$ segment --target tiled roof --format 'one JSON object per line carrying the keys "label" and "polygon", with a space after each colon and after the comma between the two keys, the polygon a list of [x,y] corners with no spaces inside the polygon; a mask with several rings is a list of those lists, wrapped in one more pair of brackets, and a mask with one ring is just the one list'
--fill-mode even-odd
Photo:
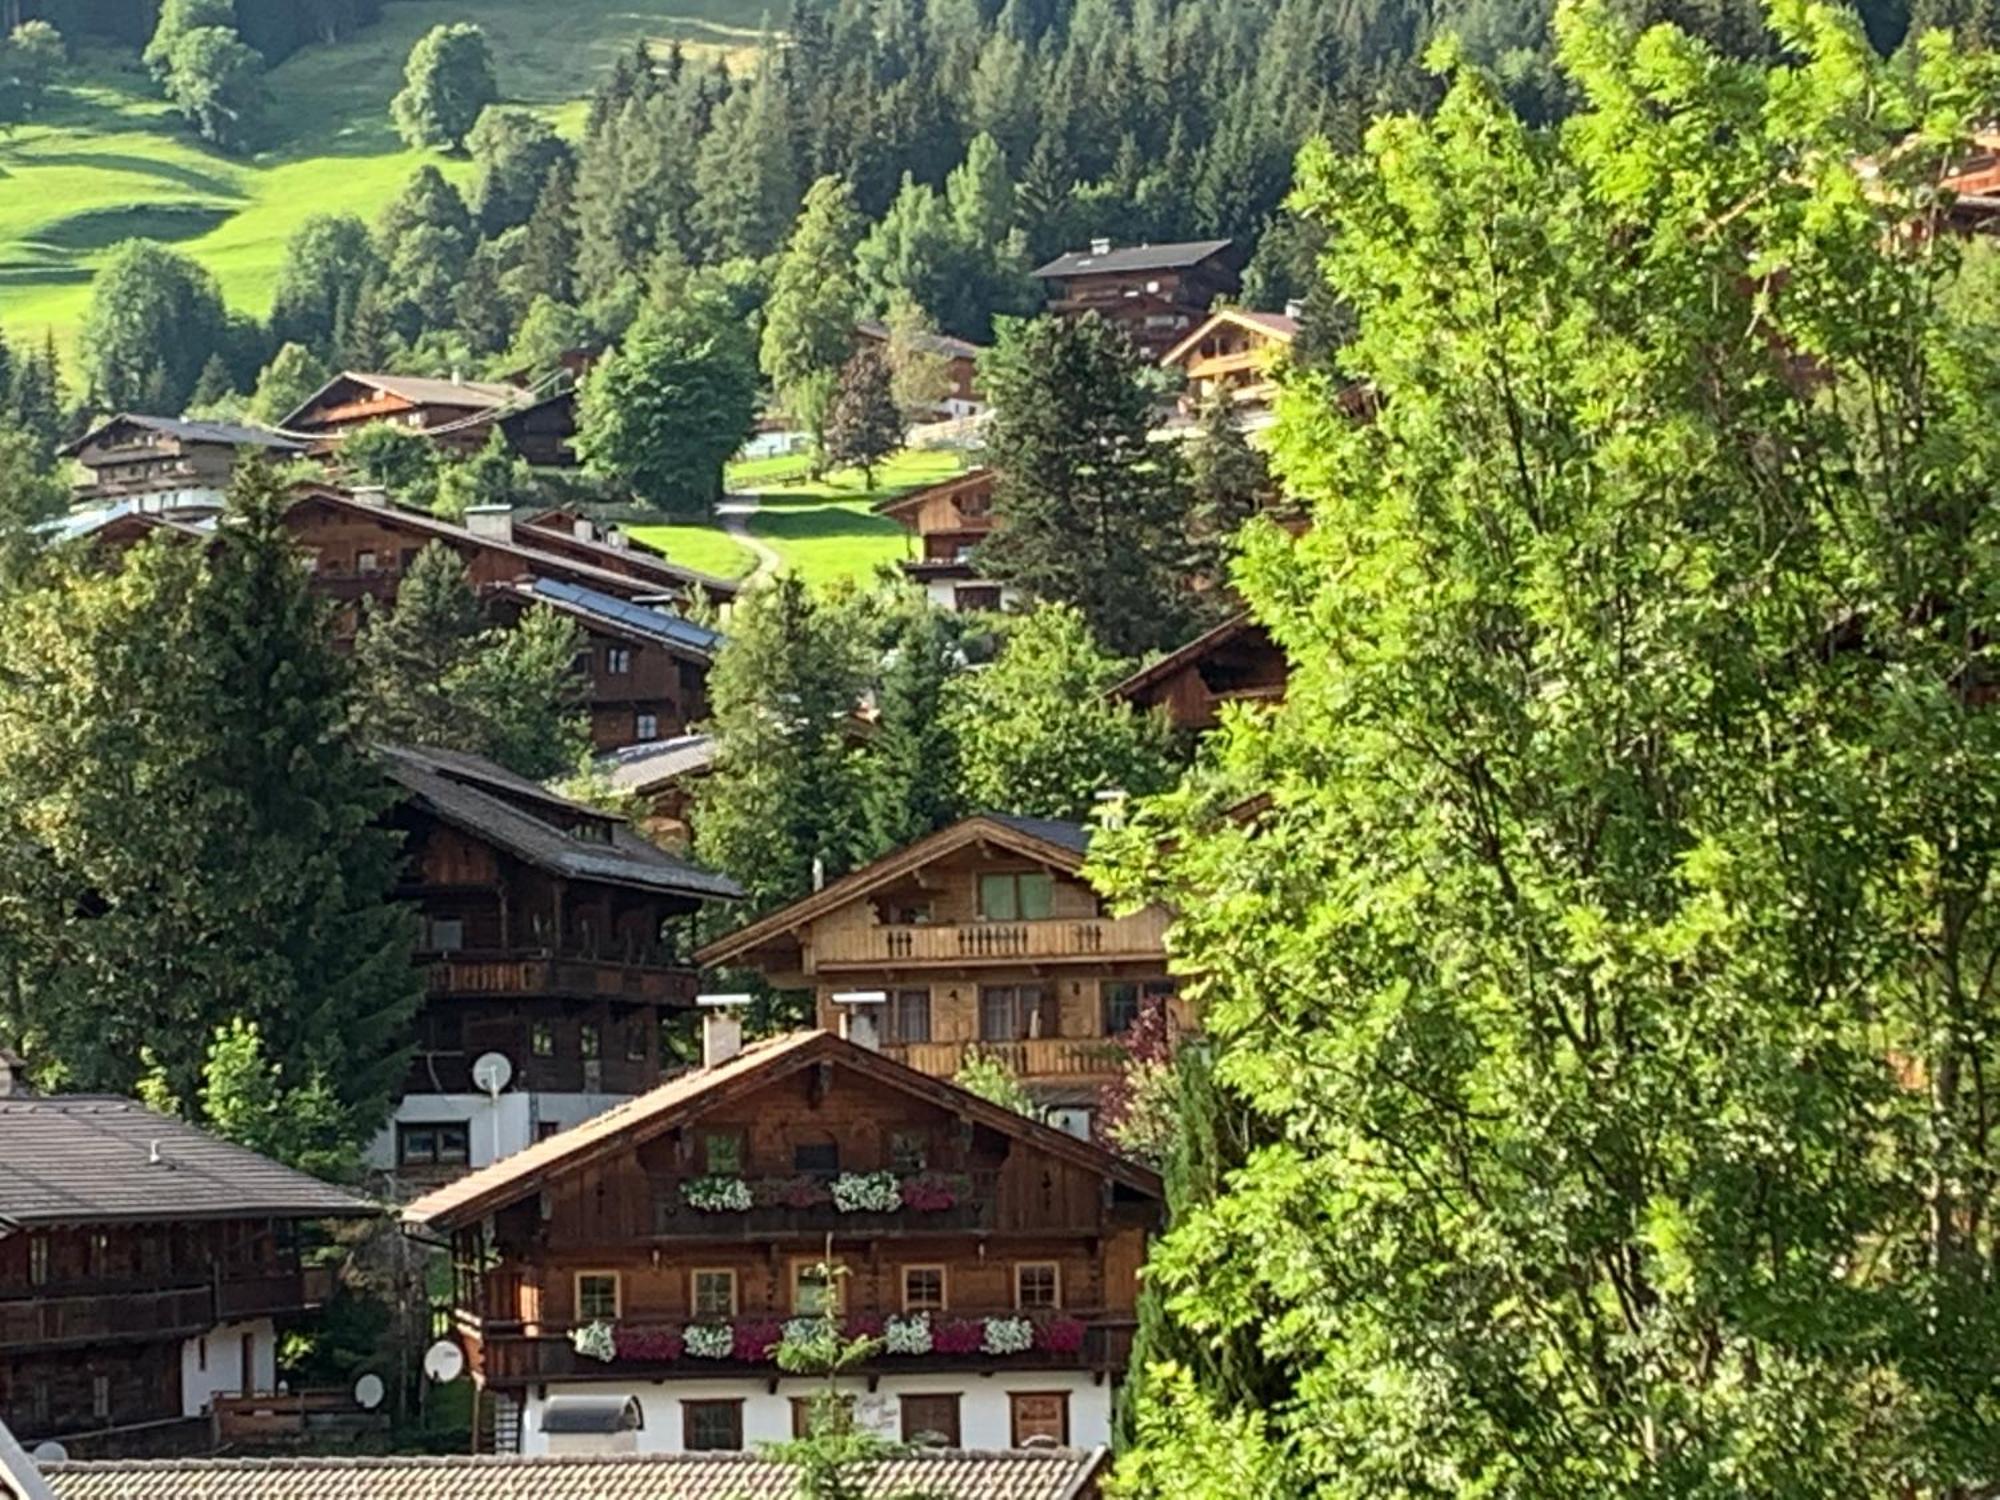
{"label": "tiled roof", "polygon": [[1087,275],[1187,268],[1231,248],[1228,238],[1201,241],[1119,247],[1100,253],[1087,250],[1068,252],[1031,272],[1035,278],[1056,279]]}
{"label": "tiled roof", "polygon": [[691,733],[668,739],[645,742],[619,748],[599,757],[598,764],[613,787],[622,791],[643,792],[682,775],[705,772],[712,767],[715,756],[716,737],[707,733]]}
{"label": "tiled roof", "polygon": [[[86,1462],[51,1465],[45,1473],[58,1500],[772,1500],[792,1493],[797,1471],[749,1453],[537,1457],[417,1457],[232,1459]],[[891,1459],[871,1475],[867,1494],[882,1497],[921,1494],[931,1500],[1072,1500],[1091,1493],[1107,1458],[1103,1450],[1050,1449],[989,1452],[938,1450]]]}
{"label": "tiled roof", "polygon": [[[924,331],[916,336],[915,342],[927,351],[949,358],[976,359],[985,351],[983,346],[945,333]],[[874,320],[859,320],[855,326],[856,332],[871,340],[886,342],[892,337],[893,331],[886,323]]]}
{"label": "tiled roof", "polygon": [[106,1096],[42,1096],[0,1097],[0,1227],[42,1223],[98,1223],[136,1220],[250,1217],[345,1217],[370,1215],[376,1210],[347,1193],[174,1118],[157,1114],[130,1100]]}
{"label": "tiled roof", "polygon": [[385,391],[414,403],[470,407],[495,407],[530,400],[530,391],[512,384],[464,381],[376,372],[347,372],[339,377]]}
{"label": "tiled roof", "polygon": [[1068,848],[1079,854],[1086,852],[1090,841],[1091,831],[1088,826],[1072,821],[1030,817],[992,812],[983,815],[1031,838]]}
{"label": "tiled roof", "polygon": [[682,1073],[654,1089],[431,1192],[404,1207],[404,1222],[440,1230],[461,1226],[538,1191],[546,1183],[659,1136],[698,1115],[704,1102],[736,1096],[736,1084],[755,1089],[801,1068],[831,1064],[861,1075],[879,1087],[917,1096],[1153,1197],[1162,1193],[1158,1177],[1141,1165],[972,1094],[953,1083],[925,1075],[883,1054],[826,1031],[802,1030],[752,1043],[727,1062]]}
{"label": "tiled roof", "polygon": [[[490,762],[463,753],[402,746],[379,746],[377,752],[389,776],[446,822],[499,845],[530,864],[566,878],[672,892],[700,899],[735,899],[742,890],[727,877],[673,857],[634,832],[625,820],[565,799]],[[566,814],[610,824],[611,843],[593,843],[576,838],[555,820]],[[546,812],[539,817],[508,798],[531,799]]]}

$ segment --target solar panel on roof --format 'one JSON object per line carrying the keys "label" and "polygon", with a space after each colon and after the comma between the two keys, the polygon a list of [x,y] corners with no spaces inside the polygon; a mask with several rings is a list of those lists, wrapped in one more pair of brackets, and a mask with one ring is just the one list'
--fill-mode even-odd
{"label": "solar panel on roof", "polygon": [[713,651],[722,639],[720,634],[687,620],[581,586],[547,578],[537,578],[532,589],[544,597],[571,605],[652,635],[658,638],[705,652]]}

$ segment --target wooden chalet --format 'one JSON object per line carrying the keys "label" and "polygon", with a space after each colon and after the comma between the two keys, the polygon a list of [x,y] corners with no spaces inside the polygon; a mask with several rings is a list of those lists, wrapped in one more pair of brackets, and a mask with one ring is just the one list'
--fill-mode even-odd
{"label": "wooden chalet", "polygon": [[[639,597],[685,602],[697,588],[720,605],[732,601],[739,589],[736,583],[672,563],[663,551],[638,540],[617,525],[603,525],[575,510],[552,510],[514,519],[510,512],[504,526],[509,540],[539,552],[593,568],[623,574],[651,587]],[[473,513],[467,519],[496,530],[502,525],[497,509]]]}
{"label": "wooden chalet", "polygon": [[305,452],[305,444],[261,427],[123,413],[108,419],[58,451],[75,461],[88,475],[73,489],[76,503],[98,505],[122,501],[121,511],[157,513],[212,512],[219,510],[236,467],[246,453],[279,460]]}
{"label": "wooden chalet", "polygon": [[489,611],[511,623],[532,607],[547,607],[574,621],[585,634],[590,685],[588,706],[593,744],[602,751],[680,736],[708,714],[707,675],[723,639],[718,632],[663,611],[559,580],[537,579],[532,582],[500,585],[489,594]]}
{"label": "wooden chalet", "polygon": [[16,1059],[0,1053],[0,1421],[28,1445],[57,1440],[78,1456],[208,1451],[217,1403],[275,1392],[278,1331],[318,1306],[332,1291],[329,1272],[303,1264],[301,1253],[313,1222],[368,1217],[374,1209],[339,1190],[129,1100],[95,1096],[39,1096],[25,1089]]}
{"label": "wooden chalet", "polygon": [[[967,418],[978,414],[986,408],[979,393],[977,362],[984,349],[979,344],[940,333],[927,333],[919,339],[920,347],[943,360],[950,387],[939,401],[936,416],[941,419]],[[879,321],[863,320],[856,323],[854,331],[856,347],[875,347],[886,351],[892,336],[891,327]]]}
{"label": "wooden chalet", "polygon": [[1002,1059],[1067,1129],[1088,1134],[1101,1087],[1120,1073],[1126,1055],[1120,1040],[1149,1005],[1165,1005],[1179,1024],[1187,1019],[1165,966],[1166,910],[1155,907],[1125,916],[1108,915],[1080,872],[1089,839],[1085,826],[1057,821],[980,813],[892,853],[698,951],[702,965],[754,967],[777,989],[814,991],[820,1026],[839,1027],[842,994],[878,992],[885,997],[880,1025],[882,1052],[928,1075],[949,1079],[974,1051]]}
{"label": "wooden chalet", "polygon": [[1289,661],[1262,625],[1242,612],[1136,672],[1112,688],[1108,696],[1143,709],[1161,708],[1176,728],[1195,731],[1211,729],[1218,722],[1220,705],[1226,702],[1275,702],[1284,699],[1289,673]]}
{"label": "wooden chalet", "polygon": [[903,1441],[982,1449],[1105,1444],[1113,1389],[1128,1360],[1145,1241],[1161,1217],[1159,1181],[1142,1167],[829,1032],[807,1030],[742,1047],[736,1018],[716,1010],[706,1018],[704,1065],[625,1105],[411,1203],[404,1218],[412,1232],[451,1240],[457,1333],[481,1390],[496,1399],[496,1444],[548,1452],[548,1403],[579,1394],[621,1394],[641,1404],[640,1446],[655,1451],[741,1451],[795,1434],[817,1380],[781,1375],[771,1356],[790,1322],[833,1310],[848,1327],[886,1340],[850,1382],[862,1424]]}
{"label": "wooden chalet", "polygon": [[923,587],[931,599],[940,606],[961,611],[1001,609],[1009,600],[1001,585],[981,578],[975,559],[976,548],[998,525],[993,512],[994,470],[979,468],[877,503],[874,512],[892,518],[910,534],[916,555],[901,562],[904,575]]}
{"label": "wooden chalet", "polygon": [[602,754],[596,764],[614,791],[634,798],[642,809],[637,815],[637,823],[649,839],[663,847],[683,850],[691,846],[694,785],[712,771],[717,747],[713,734],[697,732],[628,746]]}
{"label": "wooden chalet", "polygon": [[[564,1437],[568,1452],[544,1457],[473,1455],[300,1456],[167,1462],[70,1462],[44,1468],[49,1500],[771,1500],[794,1493],[798,1470],[765,1455],[721,1453],[666,1454],[598,1451],[616,1439],[584,1434]],[[1050,1449],[984,1452],[925,1449],[887,1458],[862,1480],[857,1495],[877,1500],[1095,1500],[1110,1466],[1108,1450]],[[0,1498],[9,1496],[4,1458],[0,1456]]]}
{"label": "wooden chalet", "polygon": [[1204,319],[1215,300],[1239,292],[1242,255],[1232,241],[1224,239],[1115,248],[1109,239],[1096,239],[1087,250],[1069,252],[1035,269],[1032,274],[1052,287],[1046,310],[1065,317],[1095,312],[1124,329],[1136,345],[1156,358],[1183,340]]}
{"label": "wooden chalet", "polygon": [[1277,392],[1270,373],[1274,362],[1295,340],[1300,325],[1295,312],[1274,313],[1222,307],[1161,356],[1161,365],[1180,371],[1186,383],[1182,399],[1183,410],[1191,411],[1203,404],[1218,390],[1226,392],[1235,408],[1257,414],[1268,413]]}
{"label": "wooden chalet", "polygon": [[537,404],[536,393],[515,384],[398,375],[391,373],[346,371],[336,375],[285,416],[278,425],[288,434],[310,438],[316,451],[331,452],[346,435],[379,421],[418,431],[453,452],[468,456],[486,444],[490,421]]}
{"label": "wooden chalet", "polygon": [[[448,1177],[506,1154],[656,1085],[663,1075],[663,1030],[692,1007],[695,985],[685,920],[705,905],[741,894],[731,881],[659,851],[620,818],[559,796],[478,757],[426,748],[380,747],[381,765],[401,795],[389,821],[405,836],[406,872],[399,893],[420,915],[417,961],[425,971],[428,997],[419,1025],[418,1051],[393,1123],[377,1141],[370,1162],[411,1181]],[[474,1063],[489,1052],[506,1058],[511,1076],[497,1092],[474,1077]]]}

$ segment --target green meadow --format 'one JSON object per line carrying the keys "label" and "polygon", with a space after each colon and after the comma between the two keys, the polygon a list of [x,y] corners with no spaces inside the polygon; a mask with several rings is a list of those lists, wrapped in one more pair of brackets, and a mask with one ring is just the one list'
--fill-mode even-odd
{"label": "green meadow", "polygon": [[40,339],[46,329],[68,348],[85,311],[94,268],[117,241],[140,236],[175,244],[214,271],[232,308],[266,314],[285,243],[298,224],[311,213],[351,211],[370,218],[426,159],[462,183],[470,172],[464,161],[404,148],[389,124],[388,109],[411,44],[434,24],[471,19],[488,30],[505,98],[541,109],[572,133],[581,124],[583,99],[602,69],[643,35],[656,47],[679,40],[692,56],[738,58],[758,45],[761,12],[738,0],[390,0],[379,23],[346,42],[305,48],[268,74],[271,108],[258,154],[230,157],[201,144],[154,91],[134,53],[82,45],[43,119],[0,138],[0,325],[12,339]]}

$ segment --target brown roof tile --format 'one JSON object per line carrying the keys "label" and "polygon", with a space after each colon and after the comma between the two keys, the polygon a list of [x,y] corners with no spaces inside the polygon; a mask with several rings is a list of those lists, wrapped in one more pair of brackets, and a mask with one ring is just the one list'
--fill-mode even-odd
{"label": "brown roof tile", "polygon": [[[90,1462],[52,1465],[45,1474],[59,1500],[770,1500],[792,1493],[796,1471],[748,1453],[550,1457],[412,1457],[236,1459]],[[994,1452],[934,1451],[888,1460],[871,1476],[870,1496],[920,1494],[940,1500],[1074,1500],[1094,1493],[1105,1452],[1053,1449]]]}

